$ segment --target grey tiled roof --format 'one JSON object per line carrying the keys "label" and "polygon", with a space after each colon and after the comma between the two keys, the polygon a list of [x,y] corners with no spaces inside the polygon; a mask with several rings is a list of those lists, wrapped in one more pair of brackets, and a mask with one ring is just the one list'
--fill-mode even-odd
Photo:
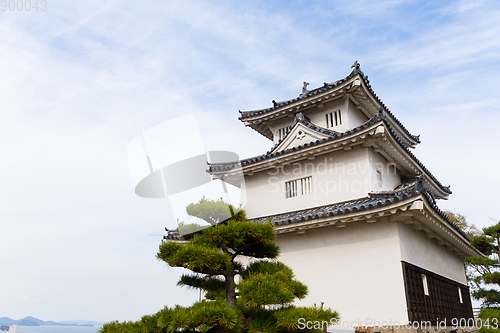
{"label": "grey tiled roof", "polygon": [[303,99],[313,96],[326,91],[331,90],[355,76],[359,74],[369,91],[386,112],[404,132],[414,140],[420,143],[420,139],[419,136],[412,135],[399,120],[394,115],[384,103],[380,99],[373,90],[367,76],[359,69],[359,63],[356,67],[346,78],[330,83],[325,82],[323,86],[312,90],[305,94],[301,94],[299,97],[285,101],[273,103],[273,107],[263,109],[248,111],[239,111],[241,115],[239,119],[243,121],[246,117],[247,118],[267,113]]}
{"label": "grey tiled roof", "polygon": [[411,180],[401,184],[392,191],[376,192],[369,193],[368,196],[358,199],[311,208],[273,215],[251,219],[252,222],[261,223],[271,221],[274,226],[281,226],[333,216],[343,215],[360,211],[366,211],[380,207],[384,207],[421,194],[425,196],[431,207],[442,217],[456,230],[467,239],[471,238],[463,231],[442,211],[437,206],[434,198],[429,190],[423,182],[423,177],[417,179]]}
{"label": "grey tiled roof", "polygon": [[[276,146],[275,146],[265,154],[245,159],[231,163],[225,163],[209,164],[209,168],[208,172],[212,172],[229,171],[240,165],[245,166],[279,156],[305,148],[317,145],[329,141],[337,139],[356,133],[380,121],[384,121],[392,136],[398,143],[429,176],[445,192],[449,194],[452,193],[449,187],[442,185],[418,159],[397,135],[390,124],[385,114],[385,110],[381,107],[378,113],[365,123],[355,128],[342,133],[327,130],[316,125],[312,124],[305,119],[300,120],[301,123],[321,133],[328,134],[328,133],[324,131],[329,131],[329,137],[284,150],[275,152]],[[296,120],[294,123],[298,122],[296,116]]]}
{"label": "grey tiled roof", "polygon": [[165,230],[167,233],[167,235],[165,235],[164,234],[163,239],[168,240],[181,240],[181,237],[179,233],[176,229],[168,230],[170,229],[165,228]]}

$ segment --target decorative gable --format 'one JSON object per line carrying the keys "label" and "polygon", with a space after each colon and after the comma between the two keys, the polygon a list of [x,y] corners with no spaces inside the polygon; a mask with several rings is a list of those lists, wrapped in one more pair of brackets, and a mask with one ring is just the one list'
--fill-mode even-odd
{"label": "decorative gable", "polygon": [[299,122],[291,129],[285,137],[278,145],[275,149],[275,151],[279,151],[284,150],[295,147],[318,140],[324,139],[329,137],[329,135],[322,133],[316,131]]}

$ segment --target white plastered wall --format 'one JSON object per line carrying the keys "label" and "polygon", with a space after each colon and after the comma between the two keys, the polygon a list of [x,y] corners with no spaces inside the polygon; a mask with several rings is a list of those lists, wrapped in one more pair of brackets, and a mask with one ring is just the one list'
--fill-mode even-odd
{"label": "white plastered wall", "polygon": [[339,312],[344,323],[370,318],[379,322],[392,320],[403,324],[408,320],[404,281],[401,261],[405,261],[463,284],[467,284],[465,274],[463,260],[442,246],[438,246],[435,241],[426,237],[424,232],[414,230],[410,225],[394,222],[379,222],[371,224],[361,222],[349,224],[346,228],[327,227],[309,230],[304,234],[290,233],[278,235],[278,243],[281,248],[280,260],[292,268],[298,280],[307,285],[309,289],[308,297],[296,304],[307,306],[324,302],[326,306]]}
{"label": "white plastered wall", "polygon": [[339,110],[340,110],[341,114],[342,120],[344,120],[341,125],[329,128],[331,130],[339,132],[343,132],[349,130],[347,122],[347,116],[346,111],[344,108],[344,104],[341,98],[332,101],[327,103],[321,108],[314,108],[303,112],[309,118],[312,123],[327,129],[326,114]]}
{"label": "white plastered wall", "polygon": [[[393,190],[401,181],[399,172],[381,155],[373,152],[371,148],[363,148],[358,146],[349,152],[339,151],[319,156],[315,159],[296,162],[279,169],[272,169],[257,173],[251,176],[245,176],[245,188],[241,191],[245,198],[247,215],[251,218],[298,210],[340,202],[367,196],[370,191]],[[286,192],[285,183],[292,180],[312,176],[313,191],[309,194],[286,199]],[[377,176],[377,170],[382,171],[382,187],[378,187]]]}
{"label": "white plastered wall", "polygon": [[292,268],[298,280],[307,285],[309,289],[308,297],[296,304],[309,306],[314,303],[318,305],[323,301],[326,306],[339,312],[342,322],[350,322],[364,321],[367,325],[366,319],[406,323],[408,319],[400,253],[400,244],[397,223],[378,222],[373,224],[361,223],[350,224],[345,228],[328,227],[308,230],[305,234],[300,235],[293,233],[278,235],[278,243],[281,248],[280,260]]}
{"label": "white plastered wall", "polygon": [[[250,176],[245,176],[245,186],[242,196],[246,197],[247,203],[244,208],[249,218],[259,217],[314,207],[364,197],[371,191],[372,181],[367,149],[358,146],[349,151],[338,151],[322,155],[313,160],[306,160],[286,165],[282,168],[263,171]],[[286,197],[286,182],[312,175],[312,193],[289,198]]]}
{"label": "white plastered wall", "polygon": [[[401,183],[401,179],[400,174],[396,167],[394,163],[390,163],[379,153],[375,153],[372,148],[368,148],[368,153],[370,164],[371,170],[370,168],[372,183],[372,191],[385,191],[392,190]],[[382,183],[380,184],[377,173],[380,172]]]}
{"label": "white plastered wall", "polygon": [[439,246],[435,239],[430,239],[426,237],[424,232],[415,230],[409,225],[398,223],[401,252],[401,260],[405,261],[420,267],[431,271],[450,279],[463,284],[467,284],[464,263],[462,259],[453,252],[449,250],[444,246]]}
{"label": "white plastered wall", "polygon": [[347,114],[348,118],[348,124],[350,129],[352,129],[361,125],[368,121],[369,119],[366,115],[361,112],[360,110],[356,109],[355,105],[349,98],[348,106],[348,110]]}
{"label": "white plastered wall", "polygon": [[312,123],[322,127],[327,128],[326,118],[326,114],[339,110],[341,111],[342,123],[341,125],[328,128],[338,132],[345,132],[363,124],[364,123],[369,120],[361,111],[357,110],[353,102],[348,97],[344,97],[325,104],[322,108],[314,108],[303,112],[309,118]]}

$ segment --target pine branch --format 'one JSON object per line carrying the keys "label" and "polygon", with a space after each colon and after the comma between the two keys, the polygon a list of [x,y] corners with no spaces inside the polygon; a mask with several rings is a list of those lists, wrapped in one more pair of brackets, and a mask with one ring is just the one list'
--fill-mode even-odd
{"label": "pine branch", "polygon": [[183,274],[177,285],[183,286],[187,286],[193,288],[200,288],[206,291],[219,292],[225,290],[225,282],[218,278],[213,276],[209,276],[191,275]]}

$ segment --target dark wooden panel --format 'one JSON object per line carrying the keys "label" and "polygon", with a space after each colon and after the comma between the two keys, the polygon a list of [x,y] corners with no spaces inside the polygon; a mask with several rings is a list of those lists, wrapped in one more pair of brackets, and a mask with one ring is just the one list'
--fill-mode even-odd
{"label": "dark wooden panel", "polygon": [[[455,318],[459,319],[463,318],[468,319],[473,317],[469,288],[468,286],[446,278],[437,274],[406,262],[402,262],[408,313],[410,322],[421,321],[429,321],[434,324],[438,321],[446,320],[446,325],[452,325],[451,319]],[[423,283],[422,274],[427,277],[429,296],[425,295]],[[461,289],[463,303],[460,303],[458,287]]]}

